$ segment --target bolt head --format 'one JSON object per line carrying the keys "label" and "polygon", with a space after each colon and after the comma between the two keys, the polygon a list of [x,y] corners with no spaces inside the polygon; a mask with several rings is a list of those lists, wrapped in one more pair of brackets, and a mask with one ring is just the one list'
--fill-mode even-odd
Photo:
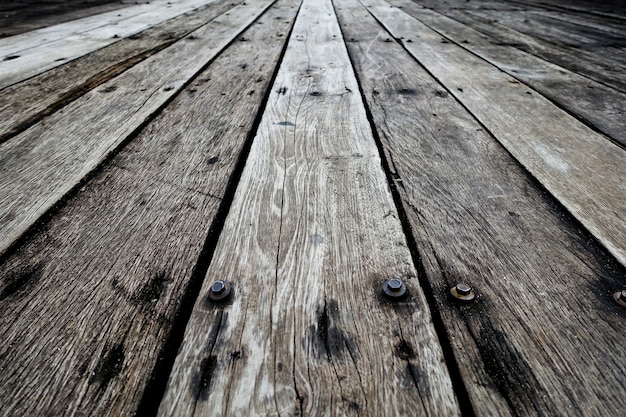
{"label": "bolt head", "polygon": [[620,299],[626,301],[626,290],[622,290],[620,294]]}
{"label": "bolt head", "polygon": [[623,291],[618,291],[614,293],[613,292],[612,298],[614,302],[623,307],[626,307],[626,290],[621,290]]}
{"label": "bolt head", "polygon": [[468,303],[473,301],[476,297],[475,293],[473,289],[469,284],[463,283],[457,283],[454,287],[450,289],[450,293],[457,301],[464,302]]}
{"label": "bolt head", "polygon": [[215,301],[220,301],[225,299],[230,296],[231,292],[231,286],[229,282],[220,280],[215,282],[211,286],[209,290],[209,294],[208,296],[210,300]]}
{"label": "bolt head", "polygon": [[407,289],[405,284],[401,280],[396,278],[393,278],[385,281],[382,287],[383,294],[388,298],[392,300],[399,300],[403,298],[407,295]]}

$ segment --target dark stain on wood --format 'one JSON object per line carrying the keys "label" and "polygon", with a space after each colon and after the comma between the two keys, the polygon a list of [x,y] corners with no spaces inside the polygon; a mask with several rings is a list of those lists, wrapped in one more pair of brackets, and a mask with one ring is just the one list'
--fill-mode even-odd
{"label": "dark stain on wood", "polygon": [[41,263],[33,265],[28,265],[17,271],[9,273],[8,277],[3,280],[0,289],[0,301],[19,293],[26,293],[28,289],[33,287],[39,280],[42,277],[45,264]]}
{"label": "dark stain on wood", "polygon": [[125,358],[123,347],[123,341],[106,352],[106,355],[102,356],[98,364],[89,381],[90,384],[97,383],[99,391],[103,391],[112,380],[117,377],[122,370]]}
{"label": "dark stain on wood", "polygon": [[200,368],[195,378],[195,394],[196,398],[200,401],[207,401],[210,394],[210,386],[213,374],[217,366],[217,357],[212,355],[205,358],[201,361]]}
{"label": "dark stain on wood", "polygon": [[396,346],[395,352],[396,356],[403,360],[407,360],[407,361],[416,357],[415,353],[411,345],[406,340],[402,339]]}
{"label": "dark stain on wood", "polygon": [[211,165],[212,165],[218,162],[219,161],[219,157],[217,156],[211,156],[207,161],[208,164]]}
{"label": "dark stain on wood", "polygon": [[170,279],[167,274],[163,272],[160,272],[153,275],[151,279],[145,284],[139,293],[135,294],[132,298],[135,302],[141,305],[149,305],[154,302],[159,300],[163,291],[166,287]]}
{"label": "dark stain on wood", "polygon": [[448,97],[448,93],[444,90],[442,90],[438,89],[434,91],[435,95],[442,98],[446,98]]}
{"label": "dark stain on wood", "polygon": [[318,309],[318,317],[317,326],[312,325],[309,330],[316,335],[317,344],[314,345],[316,358],[320,359],[325,356],[329,362],[336,360],[340,361],[344,359],[347,350],[353,359],[357,353],[356,345],[353,338],[342,330],[336,324],[339,320],[340,315],[337,301],[333,299],[328,299]]}

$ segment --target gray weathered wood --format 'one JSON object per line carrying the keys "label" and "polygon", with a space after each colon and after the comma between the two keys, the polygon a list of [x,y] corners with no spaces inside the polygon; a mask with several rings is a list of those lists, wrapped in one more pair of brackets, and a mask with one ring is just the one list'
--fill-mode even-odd
{"label": "gray weathered wood", "polygon": [[[304,1],[232,205],[178,355],[159,414],[164,415],[368,415],[450,416],[459,414],[451,383],[390,192],[330,1]],[[381,283],[390,276],[406,279],[412,298],[395,306],[380,297]],[[212,281],[220,279],[229,279],[234,287],[234,298],[225,305],[213,305],[206,299]]]}
{"label": "gray weathered wood", "polygon": [[[9,43],[6,47],[0,46],[0,89],[24,80],[102,47],[112,44],[119,39],[142,31],[154,25],[176,16],[195,9],[213,1],[214,0],[179,0],[176,5],[170,4],[144,5],[149,7],[148,11],[112,23],[99,26],[83,31],[82,27],[75,32],[71,30],[66,34],[61,31],[61,38],[47,43],[40,36],[33,35],[34,39],[27,39],[33,46],[23,47],[18,49],[14,48],[12,38],[1,39],[0,43]],[[70,22],[61,26],[71,26],[80,23]],[[19,36],[28,38],[29,34],[24,34]],[[97,20],[98,16],[88,18]]]}
{"label": "gray weathered wood", "polygon": [[480,58],[452,43],[442,43],[440,35],[404,12],[382,0],[363,0],[377,19],[397,38],[403,38],[405,47],[423,65],[488,129],[509,152],[597,238],[622,265],[626,265],[626,208],[623,203],[626,199],[626,151],[578,121],[540,95],[532,92],[525,86]]}
{"label": "gray weathered wood", "polygon": [[[226,189],[258,110],[262,103],[277,61],[296,10],[283,0],[243,34],[248,41],[234,43],[192,83],[136,138],[109,163],[39,231],[0,265],[0,416],[74,415],[89,416],[132,416],[137,409],[154,368],[163,364],[162,351],[174,326],[181,326],[175,319],[187,296],[197,262],[203,260],[205,240],[215,237],[212,229]],[[158,395],[147,396],[145,406],[154,405],[159,399]]]}
{"label": "gray weathered wood", "polygon": [[33,126],[21,134],[0,145],[0,254],[8,247],[44,213],[57,202],[104,159],[156,112],[231,41],[276,0],[247,0],[159,53],[149,58]]}
{"label": "gray weathered wood", "polygon": [[[626,284],[626,272],[604,251],[597,248],[593,241],[537,184],[455,99],[396,43],[387,41],[390,37],[354,0],[334,0],[344,37],[355,40],[347,45],[407,216],[435,301],[434,308],[443,320],[475,416],[608,416],[621,414],[622,404],[616,400],[626,391],[626,334],[623,330],[625,311],[610,301],[610,293]],[[470,282],[478,292],[478,302],[468,305],[457,305],[449,295],[449,289],[460,281]]]}
{"label": "gray weathered wood", "polygon": [[509,46],[497,44],[489,37],[474,30],[469,27],[430,10],[419,7],[409,0],[394,0],[389,3],[401,7],[403,11],[416,18],[447,38],[484,59],[505,72],[533,88],[580,119],[590,124],[620,144],[626,147],[626,94],[584,77],[542,59]]}
{"label": "gray weathered wood", "polygon": [[115,77],[126,70],[177,41],[184,36],[240,3],[243,0],[217,0],[202,8],[170,20],[65,64],[25,81],[6,88],[0,91],[0,143],[6,140],[94,88]]}
{"label": "gray weathered wood", "polygon": [[500,43],[514,47],[542,58],[626,93],[626,81],[623,76],[624,68],[617,67],[614,59],[591,54],[587,51],[581,50],[572,51],[571,49],[550,43],[513,29],[505,25],[496,18],[488,17],[481,13],[480,8],[476,10],[468,5],[476,2],[455,2],[448,7],[432,0],[419,0],[419,4],[431,7],[443,14],[488,35]]}

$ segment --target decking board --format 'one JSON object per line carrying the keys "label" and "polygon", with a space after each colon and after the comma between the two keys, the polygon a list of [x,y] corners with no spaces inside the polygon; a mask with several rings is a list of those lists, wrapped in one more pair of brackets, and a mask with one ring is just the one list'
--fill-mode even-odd
{"label": "decking board", "polygon": [[[626,390],[626,372],[620,363],[626,359],[622,352],[616,354],[612,348],[626,342],[618,324],[625,315],[609,299],[610,292],[623,284],[626,276],[610,255],[582,237],[586,233],[568,216],[564,216],[542,188],[454,98],[397,43],[389,42],[390,36],[356,0],[335,0],[340,22],[354,66],[383,148],[390,174],[410,224],[411,239],[415,242],[435,305],[452,346],[460,374],[468,391],[474,416],[535,415],[613,415],[619,410],[607,399]],[[473,284],[479,295],[476,303],[464,306],[451,299],[449,291],[458,281]]]}
{"label": "decking board", "polygon": [[24,245],[0,265],[0,367],[0,415],[89,415],[132,416],[136,411],[145,416],[146,407],[157,405],[154,395],[141,402],[150,381],[163,361],[165,347],[179,323],[176,319],[198,286],[197,268],[201,268],[207,249],[219,228],[219,214],[233,173],[240,163],[258,110],[262,105],[295,12],[291,7],[273,8],[242,35],[248,40],[235,42],[189,85],[173,102],[71,199]]}
{"label": "decking board", "polygon": [[124,141],[129,139],[191,79],[276,0],[250,0],[239,5],[160,52],[154,55],[36,124],[21,134],[0,145],[0,254],[4,251],[67,193],[75,187]]}
{"label": "decking board", "polygon": [[[237,191],[173,369],[158,415],[409,415],[422,416],[459,415],[458,407],[426,304],[389,189],[330,0],[304,0]],[[411,293],[409,300],[394,305],[379,296],[384,279],[403,278]],[[231,281],[235,294],[227,304],[213,304],[206,299],[212,282],[222,278]]]}

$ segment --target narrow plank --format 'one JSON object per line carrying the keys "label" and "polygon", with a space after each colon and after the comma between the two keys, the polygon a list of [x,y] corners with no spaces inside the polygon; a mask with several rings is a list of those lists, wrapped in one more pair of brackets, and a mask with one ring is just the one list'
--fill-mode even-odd
{"label": "narrow plank", "polygon": [[390,4],[401,7],[403,11],[416,18],[449,40],[477,55],[513,77],[531,87],[583,121],[592,125],[597,129],[622,145],[626,147],[626,94],[620,92],[544,60],[509,46],[496,43],[490,38],[462,24],[435,12],[417,6],[409,0],[391,0]]}
{"label": "narrow plank", "polygon": [[[84,0],[80,2],[69,2],[65,0],[48,1],[44,4],[39,0],[5,0],[0,6],[0,38],[12,36],[42,28],[103,13],[130,7],[131,3],[129,0]],[[138,0],[132,2],[134,4],[140,1],[145,2],[150,0]]]}
{"label": "narrow plank", "polygon": [[100,415],[121,416],[144,415],[145,409],[138,409],[142,396],[148,395],[145,405],[157,404],[160,397],[143,393],[147,383],[164,360],[163,353],[171,331],[181,324],[174,319],[188,301],[189,285],[197,285],[196,263],[204,257],[205,241],[213,238],[216,215],[223,205],[222,201],[258,110],[265,97],[286,36],[296,12],[290,1],[281,1],[245,33],[246,42],[236,42],[221,55],[134,140],[125,148],[38,232],[0,267],[0,369],[1,414],[19,416],[48,415]]}
{"label": "narrow plank", "polygon": [[94,15],[72,21],[46,27],[23,34],[0,40],[0,55],[5,56],[19,53],[21,51],[56,41],[64,38],[68,36],[78,34],[104,26],[110,25],[114,25],[127,19],[145,13],[151,9],[162,8],[167,2],[167,0],[156,0],[149,5],[145,4],[137,5],[119,10]]}
{"label": "narrow plank", "polygon": [[181,0],[175,5],[166,5],[109,25],[100,26],[90,30],[64,37],[58,40],[8,54],[4,54],[3,60],[0,61],[0,89],[24,80],[76,58],[113,43],[121,38],[135,34],[158,23],[202,6],[215,0]]}
{"label": "narrow plank", "polygon": [[[386,180],[330,0],[304,0],[238,188],[189,323],[158,414],[163,415],[364,415],[369,416],[392,415],[460,415],[427,307]],[[412,295],[409,300],[394,305],[378,296],[384,279],[392,276],[405,278]],[[213,280],[231,279],[235,295],[227,305],[211,305],[206,296]]]}
{"label": "narrow plank", "polygon": [[[418,250],[432,291],[436,309],[446,330],[470,399],[470,404],[463,404],[469,415],[484,416],[534,416],[541,415],[582,416],[619,415],[622,405],[615,401],[626,389],[625,350],[616,348],[626,343],[623,323],[626,313],[610,301],[610,292],[622,287],[626,281],[626,273],[604,250],[598,250],[586,233],[575,224],[491,135],[435,80],[396,43],[387,41],[390,37],[355,0],[335,0],[342,31],[351,41],[347,46],[380,139]],[[478,302],[458,306],[449,295],[449,289],[460,281],[470,282],[478,293]]]}
{"label": "narrow plank", "polygon": [[172,44],[231,8],[242,2],[242,0],[217,0],[202,8],[162,23],[137,34],[38,75],[30,79],[6,88],[0,91],[0,143],[22,131],[85,93],[122,73],[126,70]]}
{"label": "narrow plank", "polygon": [[626,92],[626,82],[623,78],[624,69],[616,68],[614,60],[590,55],[585,51],[578,51],[574,53],[566,48],[560,47],[530,36],[501,24],[498,20],[479,15],[467,6],[461,7],[439,7],[440,3],[435,3],[431,0],[419,0],[419,4],[429,7],[451,18],[469,26],[495,39],[500,43],[511,46],[542,58],[592,79],[617,89],[622,92]]}
{"label": "narrow plank", "polygon": [[74,187],[104,159],[148,120],[212,59],[276,0],[247,0],[174,44],[85,95],[12,139],[0,145],[0,253],[4,251],[44,213]]}
{"label": "narrow plank", "polygon": [[440,81],[454,97],[466,106],[470,111],[542,185],[564,205],[568,211],[590,231],[622,265],[626,265],[626,207],[623,203],[626,198],[626,151],[584,125],[540,95],[532,92],[522,84],[480,58],[452,43],[442,43],[440,35],[401,10],[382,0],[362,0],[373,14],[395,38],[403,38],[406,49]]}

